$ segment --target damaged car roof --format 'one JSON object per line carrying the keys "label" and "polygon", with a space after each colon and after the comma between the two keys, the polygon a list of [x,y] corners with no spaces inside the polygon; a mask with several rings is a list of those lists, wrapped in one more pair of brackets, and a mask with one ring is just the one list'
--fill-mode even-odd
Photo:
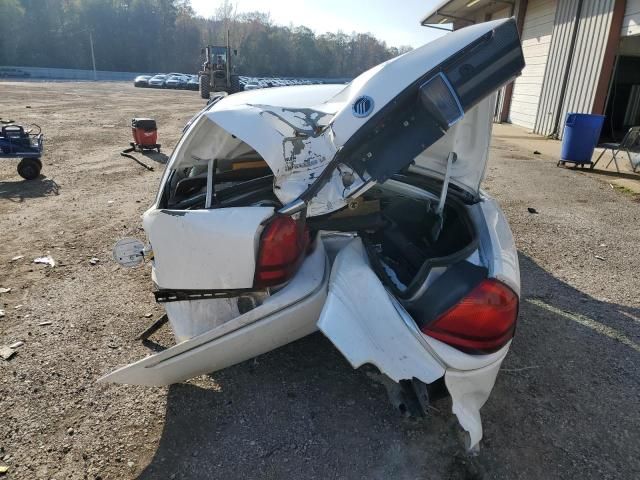
{"label": "damaged car roof", "polygon": [[[225,97],[203,114],[210,125],[203,127],[202,120],[191,128],[223,129],[213,135],[219,140],[226,134],[249,145],[267,162],[275,176],[274,191],[284,204],[299,198],[316,182],[320,183],[310,197],[309,215],[324,214],[342,207],[350,196],[357,196],[369,186],[383,181],[404,168],[436,178],[445,178],[448,153],[455,152],[457,160],[450,168],[451,183],[477,197],[487,161],[494,91],[519,74],[524,65],[515,22],[509,19],[478,24],[450,34],[368,70],[347,85],[296,86],[250,91]],[[211,158],[220,147],[207,146],[214,149],[201,158]],[[344,167],[338,172],[333,171],[338,164]]]}

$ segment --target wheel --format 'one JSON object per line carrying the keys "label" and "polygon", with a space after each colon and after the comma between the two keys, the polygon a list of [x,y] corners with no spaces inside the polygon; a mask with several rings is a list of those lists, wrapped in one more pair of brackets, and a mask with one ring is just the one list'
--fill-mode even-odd
{"label": "wheel", "polygon": [[157,152],[160,153],[160,147],[157,147]]}
{"label": "wheel", "polygon": [[239,92],[244,90],[243,89],[240,84],[239,77],[238,75],[232,75],[230,79],[231,92],[229,93],[235,93]]}
{"label": "wheel", "polygon": [[200,75],[199,80],[199,89],[201,97],[201,98],[205,99],[209,99],[210,97],[210,80],[208,75]]}
{"label": "wheel", "polygon": [[23,158],[18,165],[17,170],[20,176],[27,180],[32,180],[38,178],[40,174],[42,168],[42,164],[39,159],[29,158]]}

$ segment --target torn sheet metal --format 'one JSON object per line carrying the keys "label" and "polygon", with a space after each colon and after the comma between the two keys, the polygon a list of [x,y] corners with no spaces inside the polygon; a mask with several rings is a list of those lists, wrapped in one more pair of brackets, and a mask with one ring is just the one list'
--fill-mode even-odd
{"label": "torn sheet metal", "polygon": [[469,443],[466,447],[470,450],[477,449],[483,433],[480,410],[487,400],[493,388],[499,370],[503,360],[504,356],[495,362],[479,370],[463,371],[448,369],[445,375],[445,383],[452,399],[452,411],[457,417],[460,424],[469,434]]}
{"label": "torn sheet metal", "polygon": [[[492,355],[469,356],[443,344],[446,349],[439,349],[440,357],[431,346],[431,339],[420,333],[410,317],[387,291],[370,267],[361,239],[356,238],[340,251],[333,265],[327,299],[317,326],[332,342],[355,368],[368,363],[373,365],[394,381],[417,379],[429,384],[443,376],[453,402],[452,410],[462,426],[469,434],[470,442],[468,449],[476,448],[482,437],[482,426],[480,412],[492,389],[500,366],[508,350],[508,345]],[[468,361],[463,365],[471,369],[464,371],[454,369],[451,364],[458,365],[463,364],[458,357],[465,357]]]}
{"label": "torn sheet metal", "polygon": [[388,293],[370,266],[361,240],[356,238],[338,254],[334,263],[330,280],[329,293],[317,326],[332,342],[355,368],[367,363],[375,365],[379,370],[397,382],[403,379],[417,378],[426,383],[431,383],[445,374],[445,366],[427,352],[419,341],[406,326],[404,321],[393,304]]}

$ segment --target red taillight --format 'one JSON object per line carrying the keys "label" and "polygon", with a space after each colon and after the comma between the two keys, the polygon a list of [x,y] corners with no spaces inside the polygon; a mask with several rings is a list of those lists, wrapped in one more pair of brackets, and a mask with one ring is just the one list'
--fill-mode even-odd
{"label": "red taillight", "polygon": [[293,276],[305,254],[309,241],[309,234],[303,221],[297,221],[287,216],[281,216],[273,219],[265,228],[261,237],[257,260],[254,287],[267,287],[282,284]]}
{"label": "red taillight", "polygon": [[422,327],[423,333],[464,351],[478,353],[490,353],[498,350],[508,342],[514,335],[519,301],[518,297],[509,287],[498,281],[491,279],[486,279],[473,289],[469,294],[434,321]]}

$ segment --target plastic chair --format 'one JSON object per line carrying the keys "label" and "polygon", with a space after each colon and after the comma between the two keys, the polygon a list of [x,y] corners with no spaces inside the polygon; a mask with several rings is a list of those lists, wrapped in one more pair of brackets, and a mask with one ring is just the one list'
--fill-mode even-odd
{"label": "plastic chair", "polygon": [[596,147],[604,149],[590,168],[594,168],[595,166],[607,150],[612,150],[613,157],[606,166],[607,169],[613,161],[616,167],[617,172],[620,172],[619,166],[617,160],[617,155],[621,152],[626,152],[629,160],[632,171],[635,173],[640,165],[640,161],[634,165],[634,163],[630,153],[640,154],[640,126],[634,126],[629,129],[623,138],[620,143],[602,143]]}

